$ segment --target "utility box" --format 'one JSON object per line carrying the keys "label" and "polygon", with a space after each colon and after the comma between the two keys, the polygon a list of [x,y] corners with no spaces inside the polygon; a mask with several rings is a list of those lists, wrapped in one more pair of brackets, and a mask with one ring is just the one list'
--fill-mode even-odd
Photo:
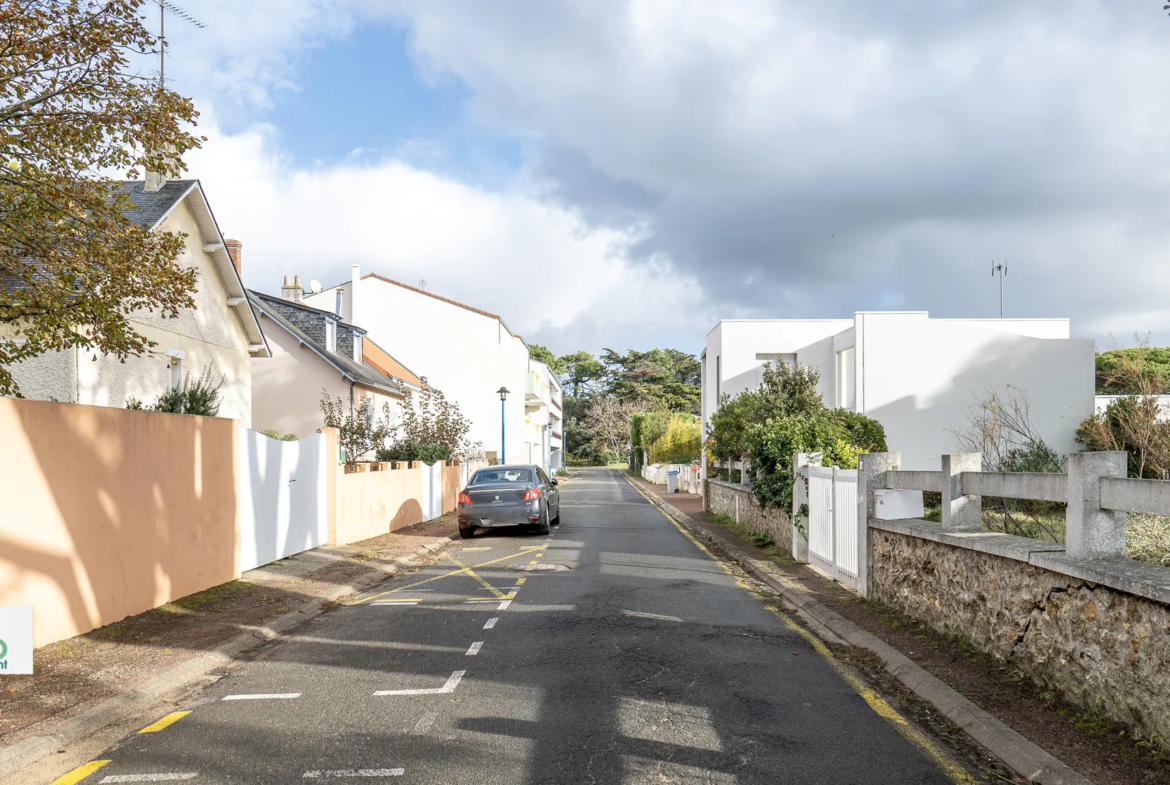
{"label": "utility box", "polygon": [[671,470],[666,473],[667,485],[667,493],[678,493],[678,478],[679,472],[676,470]]}
{"label": "utility box", "polygon": [[924,514],[923,492],[916,490],[884,490],[873,490],[875,511],[875,517],[880,520],[913,519],[921,519]]}

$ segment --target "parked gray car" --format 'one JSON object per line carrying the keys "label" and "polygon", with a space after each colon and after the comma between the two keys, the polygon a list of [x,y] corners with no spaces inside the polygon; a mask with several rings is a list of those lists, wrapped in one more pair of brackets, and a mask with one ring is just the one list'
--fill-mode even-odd
{"label": "parked gray car", "polygon": [[502,465],[478,470],[470,479],[468,485],[459,493],[457,511],[460,534],[462,538],[471,538],[477,528],[493,528],[535,525],[539,534],[549,534],[552,525],[560,524],[558,480],[549,478],[540,467],[532,465]]}

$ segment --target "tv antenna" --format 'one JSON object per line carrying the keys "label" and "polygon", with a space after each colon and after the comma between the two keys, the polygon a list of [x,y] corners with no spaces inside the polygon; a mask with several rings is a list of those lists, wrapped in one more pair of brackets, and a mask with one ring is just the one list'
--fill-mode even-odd
{"label": "tv antenna", "polygon": [[419,281],[418,288],[422,290],[427,290],[428,283],[426,279],[424,278]]}
{"label": "tv antenna", "polygon": [[993,277],[999,274],[1000,306],[1000,318],[1003,319],[1003,279],[1007,274],[1007,268],[1006,263],[1002,263],[996,264],[993,259],[991,273]]}
{"label": "tv antenna", "polygon": [[160,86],[165,88],[165,55],[166,49],[165,26],[165,15],[168,11],[199,29],[204,29],[205,25],[176,4],[168,0],[155,0],[160,9],[160,33],[159,37],[160,47],[159,51],[160,57]]}

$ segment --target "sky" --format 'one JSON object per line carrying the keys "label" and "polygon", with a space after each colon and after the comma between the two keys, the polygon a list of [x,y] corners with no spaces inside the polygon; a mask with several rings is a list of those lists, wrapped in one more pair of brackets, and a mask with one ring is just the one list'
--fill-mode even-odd
{"label": "sky", "polygon": [[728,0],[441,0],[182,0],[204,28],[167,18],[169,86],[196,101],[205,146],[187,157],[188,175],[201,179],[224,235],[242,240],[245,284],[275,294],[285,274],[332,285],[349,278],[351,264],[499,314],[514,330],[558,353],[671,347],[697,353],[715,322],[731,318],[842,318],[860,310],[919,310],[941,317],[995,317],[1000,309],[992,262],[1007,262],[1004,311],[1008,317],[1070,317],[1074,337],[1096,338],[1099,350],[1145,341],[1170,345],[1170,90],[1170,19],[1159,0],[935,0]]}

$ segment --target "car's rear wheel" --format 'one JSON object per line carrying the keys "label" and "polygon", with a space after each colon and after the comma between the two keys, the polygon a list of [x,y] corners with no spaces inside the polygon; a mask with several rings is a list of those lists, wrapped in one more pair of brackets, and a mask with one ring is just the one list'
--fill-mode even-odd
{"label": "car's rear wheel", "polygon": [[549,521],[547,508],[542,511],[541,517],[537,525],[537,530],[538,534],[547,535],[551,533],[551,527]]}
{"label": "car's rear wheel", "polygon": [[469,539],[473,537],[476,527],[472,526],[459,526],[459,532],[461,539]]}
{"label": "car's rear wheel", "polygon": [[561,522],[560,517],[560,513],[559,506],[558,504],[557,513],[551,520],[551,524],[559,526]]}

